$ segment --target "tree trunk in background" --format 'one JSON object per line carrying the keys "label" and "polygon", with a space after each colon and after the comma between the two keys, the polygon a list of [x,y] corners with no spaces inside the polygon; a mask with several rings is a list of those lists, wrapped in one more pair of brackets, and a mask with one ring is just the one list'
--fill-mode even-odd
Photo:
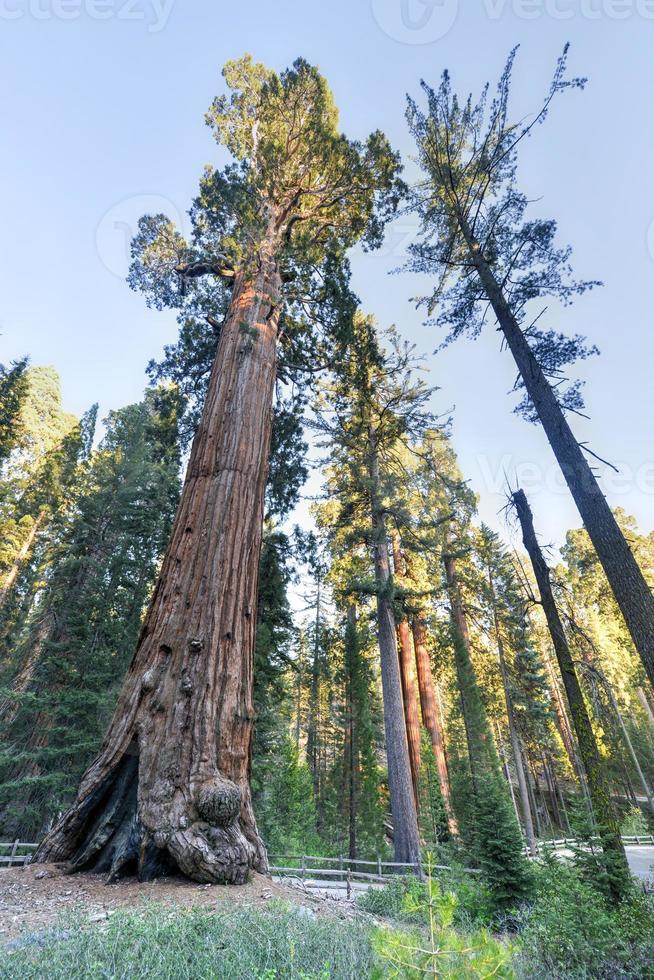
{"label": "tree trunk in background", "polygon": [[21,704],[21,695],[25,694],[32,681],[37,667],[41,659],[44,644],[51,636],[55,625],[52,610],[47,609],[37,629],[32,641],[30,650],[20,669],[11,683],[11,694],[0,703],[0,719],[3,729],[8,730],[13,723],[20,710]]}
{"label": "tree trunk in background", "polygon": [[542,831],[537,802],[537,788],[535,784],[535,777],[533,772],[531,762],[525,750],[523,754],[523,765],[526,772],[528,789],[532,811],[534,817],[536,833],[541,837]]}
{"label": "tree trunk in background", "polygon": [[545,663],[548,675],[548,687],[556,715],[556,724],[573,771],[578,781],[583,796],[592,818],[592,808],[586,775],[577,747],[570,723],[567,709],[549,654],[545,654]]}
{"label": "tree trunk in background", "polygon": [[396,861],[410,863],[420,868],[420,841],[407,738],[393,604],[393,584],[390,564],[389,543],[381,494],[379,460],[375,433],[371,426],[369,437],[369,472],[378,629],[389,789],[393,824],[393,837]]}
{"label": "tree trunk in background", "polygon": [[471,258],[525,386],[528,396],[533,404],[583,521],[652,685],[654,686],[654,596],[602,491],[583,451],[575,437],[557,400],[554,391],[533,354],[526,338],[504,296],[502,289],[463,217],[461,223]]}
{"label": "tree trunk in background", "polygon": [[348,855],[350,859],[355,859],[357,855],[356,823],[358,786],[358,735],[355,717],[353,688],[355,671],[354,658],[358,655],[357,644],[357,611],[354,603],[349,604],[347,611],[346,654],[346,702],[347,720],[346,743],[346,764],[348,775]]}
{"label": "tree trunk in background", "polygon": [[45,519],[46,514],[46,510],[42,509],[38,514],[33,523],[29,531],[27,536],[14,560],[12,565],[5,575],[0,586],[0,609],[5,605],[15,584],[22,567],[31,552],[37,537],[39,531]]}
{"label": "tree trunk in background", "polygon": [[[406,612],[404,612],[398,626],[398,645],[406,726],[413,787],[416,806],[419,813],[419,797],[421,765],[421,732],[418,708],[418,694],[416,684],[415,660],[411,632]],[[401,584],[406,576],[399,535],[396,531],[391,534],[394,572],[394,579]]]}
{"label": "tree trunk in background", "polygon": [[545,661],[548,677],[548,687],[556,717],[556,725],[573,772],[577,777],[581,785],[586,779],[577,753],[566,710],[549,655],[545,655]]}
{"label": "tree trunk in background", "polygon": [[638,697],[642,707],[651,726],[654,728],[654,713],[651,705],[646,693],[642,687],[638,687]]}
{"label": "tree trunk in background", "polygon": [[[531,856],[537,856],[537,844],[535,836],[532,815],[530,807],[519,736],[516,725],[515,716],[511,695],[503,641],[497,611],[494,606],[496,639],[509,728],[509,734],[518,783],[525,834]],[[495,602],[494,591],[493,592],[493,602]]]}
{"label": "tree trunk in background", "polygon": [[426,621],[424,610],[418,610],[413,616],[413,635],[421,708],[423,723],[429,735],[437,767],[440,789],[450,834],[456,838],[459,832],[452,805],[451,794],[444,743],[442,726],[440,721],[429,653],[426,644]]}
{"label": "tree trunk in background", "polygon": [[526,497],[522,489],[511,495],[520,521],[524,545],[530,557],[540,594],[541,602],[555,650],[587,779],[598,831],[606,858],[609,872],[609,884],[614,898],[618,901],[624,894],[630,880],[629,870],[620,835],[620,830],[611,799],[610,790],[571,654],[552,592],[549,570],[539,547],[533,525],[533,517]]}
{"label": "tree trunk in background", "polygon": [[654,814],[654,800],[651,789],[645,776],[639,761],[625,723],[622,713],[612,688],[607,680],[605,687],[612,707],[619,724],[622,736],[626,747],[638,775],[640,783],[647,800],[650,811]]}
{"label": "tree trunk in background", "polygon": [[570,827],[565,800],[557,774],[551,749],[547,751],[546,756],[555,792],[559,805],[559,809],[562,816],[562,827],[567,835],[570,833]]}
{"label": "tree trunk in background", "polygon": [[495,725],[496,732],[495,736],[497,743],[500,760],[504,771],[505,779],[509,789],[513,808],[517,823],[520,825],[520,814],[518,808],[511,776],[511,772],[499,724],[496,720]]}
{"label": "tree trunk in background", "polygon": [[296,677],[296,712],[294,736],[296,749],[299,751],[301,731],[302,713],[302,697],[304,678],[304,647],[302,633],[300,633],[300,642],[298,651],[298,655]]}
{"label": "tree trunk in background", "polygon": [[314,640],[313,657],[311,671],[311,684],[308,711],[307,726],[306,757],[312,778],[317,809],[317,821],[319,831],[322,825],[322,816],[320,774],[320,763],[318,747],[319,700],[320,688],[320,643],[321,605],[321,580],[319,576],[317,582],[316,605],[316,611],[314,627]]}
{"label": "tree trunk in background", "polygon": [[35,861],[71,861],[73,868],[117,873],[135,868],[143,881],[174,868],[200,882],[244,883],[251,868],[265,872],[268,860],[256,827],[249,786],[250,751],[253,716],[252,681],[258,575],[270,441],[281,280],[272,250],[265,241],[252,268],[236,273],[229,311],[223,325],[200,424],[195,436],[180,504],[169,544],[136,651],[100,754],[84,775],[76,802],[47,836],[36,854]]}
{"label": "tree trunk in background", "polygon": [[551,805],[553,816],[558,826],[562,827],[563,825],[554,783],[549,762],[544,752],[541,752],[541,758],[545,780]]}
{"label": "tree trunk in background", "polygon": [[476,676],[472,662],[470,638],[466,614],[463,606],[454,557],[450,555],[443,556],[454,638],[455,667],[468,750],[473,788],[477,794],[476,779],[476,768],[479,763],[480,747],[487,750],[491,748],[492,738],[485,710],[477,686]]}
{"label": "tree trunk in background", "polygon": [[537,856],[537,846],[534,830],[520,743],[511,693],[500,620],[498,612],[495,585],[490,563],[487,568],[491,600],[493,611],[493,618],[500,670],[507,714],[510,741],[518,783],[525,834],[531,856]]}

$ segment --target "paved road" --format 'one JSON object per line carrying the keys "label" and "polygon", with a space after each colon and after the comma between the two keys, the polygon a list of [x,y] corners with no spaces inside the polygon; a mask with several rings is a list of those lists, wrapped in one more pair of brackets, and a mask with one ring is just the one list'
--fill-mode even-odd
{"label": "paved road", "polygon": [[[625,845],[625,849],[629,865],[633,874],[644,880],[651,878],[654,881],[654,846]],[[339,883],[332,881],[332,887],[326,888],[325,882],[318,879],[305,879],[304,886],[310,891],[335,897],[343,897],[346,892],[346,882]],[[361,894],[371,888],[380,887],[380,884],[357,881],[351,883],[351,895]],[[572,853],[559,848],[558,852],[561,857],[567,856],[572,857]],[[275,880],[285,880],[276,875]]]}
{"label": "paved road", "polygon": [[[654,846],[650,845],[625,845],[625,850],[630,869],[632,873],[643,880],[650,879],[654,880]],[[555,852],[560,858],[567,859],[573,858],[573,853],[569,848],[558,847]]]}
{"label": "paved road", "polygon": [[629,865],[632,873],[643,879],[654,877],[654,847],[648,846],[627,845],[625,848]]}

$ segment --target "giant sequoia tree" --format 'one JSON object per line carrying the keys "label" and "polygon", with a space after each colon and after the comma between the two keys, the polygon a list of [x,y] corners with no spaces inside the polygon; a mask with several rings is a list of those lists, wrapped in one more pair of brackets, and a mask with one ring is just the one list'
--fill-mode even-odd
{"label": "giant sequoia tree", "polygon": [[207,169],[191,211],[193,235],[187,243],[163,215],[143,219],[135,242],[132,281],[156,306],[193,304],[205,312],[220,337],[171,539],[138,646],[99,756],[84,775],[76,802],[42,843],[37,860],[71,859],[73,867],[119,872],[133,867],[144,880],[173,867],[200,881],[243,883],[250,868],[266,869],[266,854],[256,826],[248,784],[253,713],[252,682],[259,558],[271,434],[271,420],[279,339],[290,345],[307,334],[317,305],[327,306],[326,285],[343,266],[344,251],[361,238],[371,247],[380,241],[384,213],[395,206],[399,192],[397,159],[380,133],[373,133],[363,145],[349,140],[338,131],[337,111],[326,83],[317,70],[300,60],[280,76],[247,57],[227,65],[223,73],[231,94],[217,97],[206,116],[218,143],[228,149],[233,161],[221,170]]}
{"label": "giant sequoia tree", "polygon": [[572,280],[569,248],[556,247],[554,220],[530,220],[525,217],[528,201],[516,184],[518,146],[546,116],[552,100],[561,91],[583,85],[583,80],[566,78],[567,47],[558,63],[550,90],[537,116],[527,123],[512,123],[507,116],[513,52],[500,79],[496,97],[489,102],[487,86],[478,102],[457,100],[446,71],[436,91],[423,82],[426,112],[410,98],[407,115],[425,177],[415,192],[414,207],[422,219],[425,238],[412,246],[411,265],[416,271],[438,273],[437,287],[424,301],[430,316],[439,302],[442,307],[435,321],[449,328],[448,341],[466,334],[475,338],[482,329],[490,307],[519,372],[516,388],[525,393],[518,410],[543,426],[650,679],[654,684],[654,596],[599,486],[588,459],[587,448],[576,440],[565,413],[583,408],[579,382],[566,386],[565,370],[571,363],[592,353],[579,336],[570,337],[539,327],[542,311],[533,304],[548,299],[564,305],[595,283]]}
{"label": "giant sequoia tree", "polygon": [[369,546],[373,578],[367,587],[375,596],[383,698],[386,751],[396,861],[420,865],[420,840],[408,742],[396,628],[395,591],[388,516],[394,511],[404,473],[397,459],[396,449],[422,433],[432,419],[424,407],[431,391],[412,374],[413,350],[400,342],[394,332],[390,331],[391,350],[384,352],[371,319],[359,313],[353,319],[351,344],[340,354],[337,374],[322,405],[317,428],[328,437],[331,464],[327,490],[339,503],[336,522],[350,531],[350,541],[365,541]]}

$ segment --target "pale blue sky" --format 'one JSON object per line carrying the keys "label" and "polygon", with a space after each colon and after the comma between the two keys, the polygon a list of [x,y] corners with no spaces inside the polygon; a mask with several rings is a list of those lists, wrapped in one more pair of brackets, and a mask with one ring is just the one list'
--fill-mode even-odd
{"label": "pale blue sky", "polygon": [[[456,87],[466,91],[496,77],[512,44],[521,43],[514,90],[519,113],[537,105],[565,39],[572,41],[571,70],[591,77],[587,91],[564,97],[522,155],[522,183],[541,212],[558,218],[562,240],[574,244],[577,274],[607,283],[563,315],[562,329],[586,333],[603,354],[584,365],[591,424],[575,420],[575,428],[600,453],[623,467],[624,480],[606,485],[610,500],[635,513],[646,531],[654,527],[654,459],[652,366],[654,362],[654,196],[652,177],[654,142],[654,0],[476,0],[472,2],[404,0],[316,3],[311,0],[253,0],[240,4],[185,0],[0,0],[1,174],[0,277],[0,361],[28,353],[35,364],[53,363],[61,373],[66,407],[78,413],[98,399],[102,413],[138,398],[145,384],[144,366],[175,333],[174,318],[151,310],[122,281],[129,238],[140,212],[159,209],[183,217],[204,164],[215,159],[216,151],[202,117],[219,86],[221,63],[246,51],[277,69],[301,55],[320,66],[334,89],[345,132],[356,137],[381,127],[407,159],[412,151],[403,116],[405,92],[416,92],[420,76],[435,82],[444,67],[450,67]],[[476,344],[464,341],[430,361],[432,382],[442,386],[434,405],[442,412],[455,405],[454,442],[464,471],[481,497],[481,516],[501,529],[502,470],[512,476],[518,463],[544,538],[560,541],[565,528],[580,523],[566,493],[556,491],[556,470],[542,433],[511,415],[512,365],[491,330]],[[399,263],[412,226],[400,221],[382,254],[355,257],[355,286],[365,306],[384,324],[392,322],[430,356],[438,341],[407,300],[418,288],[412,277],[386,275]]]}

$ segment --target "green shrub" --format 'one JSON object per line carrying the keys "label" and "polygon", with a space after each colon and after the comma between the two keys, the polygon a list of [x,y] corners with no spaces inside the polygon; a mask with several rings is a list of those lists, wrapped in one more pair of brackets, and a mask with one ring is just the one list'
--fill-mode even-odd
{"label": "green shrub", "polygon": [[[494,904],[490,890],[480,875],[471,874],[462,867],[452,866],[451,870],[434,872],[443,891],[454,892],[458,898],[454,916],[454,926],[466,929],[471,929],[489,926],[494,922]],[[425,885],[413,876],[391,878],[382,888],[374,888],[358,897],[357,902],[362,909],[376,916],[411,923],[425,921],[424,910],[410,907],[407,898],[419,902],[426,898]]]}
{"label": "green shrub", "polygon": [[610,906],[603,893],[585,880],[581,871],[550,858],[538,872],[536,882],[536,899],[528,910],[523,910],[516,918],[520,931],[516,968],[519,976],[535,980],[542,978],[568,980],[575,978],[654,978],[654,911],[649,900],[635,892],[617,907]]}
{"label": "green shrub", "polygon": [[650,833],[648,822],[642,810],[638,806],[633,806],[626,812],[621,825],[621,834],[625,836],[644,836]]}
{"label": "green shrub", "polygon": [[371,976],[374,960],[369,927],[357,922],[346,922],[328,917],[317,917],[309,910],[272,902],[264,911],[243,905],[215,911],[173,909],[155,904],[139,912],[118,912],[102,925],[80,923],[25,938],[23,947],[0,954],[0,979],[5,980],[111,980],[115,978],[146,980],[303,980],[349,980]]}
{"label": "green shrub", "polygon": [[454,923],[457,927],[468,929],[476,929],[490,926],[494,924],[497,916],[494,899],[489,886],[481,876],[472,874],[461,866],[453,865],[450,871],[439,873],[438,879],[443,889],[453,891],[457,897],[457,905],[455,910]]}
{"label": "green shrub", "polygon": [[445,892],[431,873],[431,866],[428,860],[426,881],[419,893],[407,892],[404,900],[406,917],[418,918],[426,923],[426,928],[414,933],[400,932],[385,928],[376,931],[373,938],[374,947],[382,963],[373,972],[374,977],[420,978],[437,977],[447,980],[462,980],[466,978],[515,977],[510,963],[511,947],[494,939],[486,929],[465,933],[455,930],[454,923],[458,900],[454,892]]}
{"label": "green shrub", "polygon": [[357,905],[374,916],[406,922],[424,922],[424,916],[419,910],[413,911],[408,911],[409,906],[407,902],[409,898],[418,902],[425,895],[425,886],[415,876],[392,877],[388,883],[379,888],[374,887],[357,897]]}

